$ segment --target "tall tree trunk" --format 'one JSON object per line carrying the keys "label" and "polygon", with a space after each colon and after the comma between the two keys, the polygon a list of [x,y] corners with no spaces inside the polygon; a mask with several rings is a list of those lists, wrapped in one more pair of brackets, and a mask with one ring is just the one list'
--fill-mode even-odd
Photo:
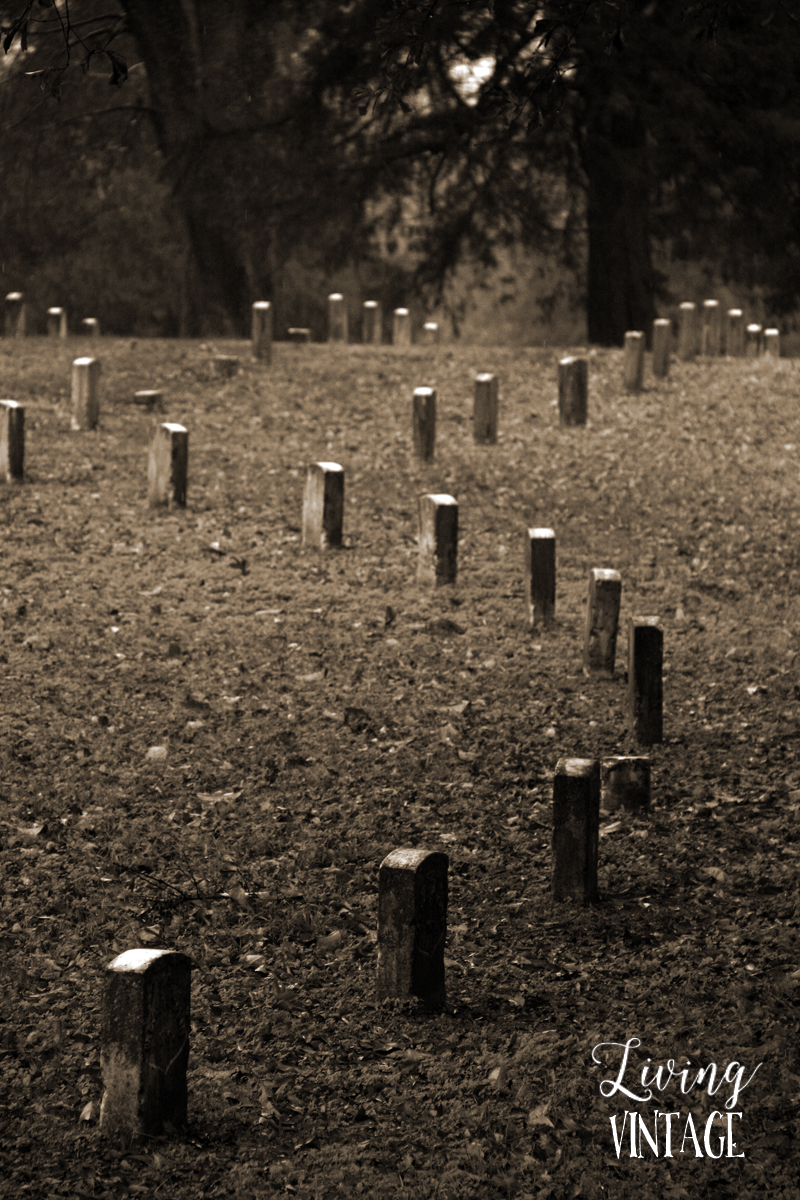
{"label": "tall tree trunk", "polygon": [[614,107],[613,99],[599,89],[585,93],[586,111],[580,138],[581,161],[587,180],[588,268],[587,316],[589,341],[602,345],[622,345],[627,330],[643,330],[649,339],[655,312],[655,274],[652,266],[649,227],[650,183],[647,166],[646,132],[636,113]]}

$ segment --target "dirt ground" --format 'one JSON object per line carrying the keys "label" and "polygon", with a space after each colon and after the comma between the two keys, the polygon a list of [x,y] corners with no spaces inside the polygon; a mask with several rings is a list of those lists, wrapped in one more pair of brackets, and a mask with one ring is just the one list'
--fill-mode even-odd
{"label": "dirt ground", "polygon": [[[798,838],[800,361],[698,359],[626,396],[619,352],[591,353],[588,428],[558,428],[555,350],[276,346],[272,367],[250,361],[244,343],[0,341],[0,395],[26,404],[26,482],[2,487],[0,909],[0,1196],[41,1198],[306,1196],[713,1198],[797,1198],[800,1071]],[[587,908],[550,900],[552,780],[557,759],[636,752],[625,726],[624,636],[613,681],[584,677],[580,664],[588,572],[613,567],[623,574],[622,616],[659,616],[665,628],[664,743],[652,748],[653,802],[648,816],[601,813],[599,903]],[[137,946],[178,948],[194,960],[188,1129],[131,1145],[112,1144],[98,1132],[103,969],[118,952]],[[377,868],[387,852],[402,845],[446,850],[450,861],[446,1009],[375,1000]],[[415,581],[418,496],[447,491],[460,502],[459,580],[454,588],[422,589]],[[315,459],[336,460],[346,469],[345,549],[320,554],[300,547],[304,469]],[[190,429],[188,508],[148,510],[145,459],[156,420],[180,420]],[[551,525],[559,547],[555,626],[529,631],[522,598],[524,529]],[[70,431],[70,360],[92,349],[103,362],[100,429]],[[435,462],[421,467],[411,455],[411,394],[416,385],[436,386],[440,411]],[[636,1037],[624,1086],[669,1060],[693,1073],[642,1100],[607,1094],[625,1042]],[[501,379],[498,445],[474,446],[470,421],[474,375],[491,370]],[[661,1140],[631,1158],[626,1112],[637,1112]],[[712,1153],[731,1124],[736,1156],[710,1157],[702,1132],[713,1109]],[[162,388],[165,412],[148,415],[132,402],[137,389]],[[222,380],[211,365],[214,352],[239,354],[240,372]],[[688,1087],[698,1068],[717,1063],[716,1088]],[[656,1111],[674,1111],[672,1158],[667,1149]]]}

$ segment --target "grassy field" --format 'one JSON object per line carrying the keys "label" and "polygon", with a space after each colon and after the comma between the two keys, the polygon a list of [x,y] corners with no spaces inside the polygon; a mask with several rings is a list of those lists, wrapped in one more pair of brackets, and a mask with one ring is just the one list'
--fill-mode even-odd
{"label": "grassy field", "polygon": [[[798,857],[800,361],[706,359],[674,366],[670,378],[625,395],[620,351],[590,353],[589,426],[561,430],[556,409],[556,350],[276,346],[272,367],[250,361],[245,344],[102,339],[101,421],[97,432],[70,431],[70,364],[88,342],[0,341],[0,395],[26,404],[26,482],[2,490],[2,645],[0,1195],[19,1197],[398,1197],[797,1197],[799,1069]],[[653,804],[648,816],[601,813],[600,902],[587,909],[550,900],[552,777],[558,758],[635,752],[625,725],[624,636],[613,681],[584,677],[580,664],[588,572],[613,567],[623,574],[622,616],[660,616],[665,634],[665,743],[652,748]],[[122,1147],[100,1137],[99,1009],[104,968],[116,953],[139,945],[179,948],[194,960],[188,1128],[176,1135]],[[451,860],[446,1009],[433,1015],[414,1003],[374,1001],[377,871],[383,856],[400,845],[446,850]],[[447,491],[460,502],[459,578],[455,588],[423,589],[415,581],[418,496]],[[305,466],[316,459],[339,461],[346,471],[345,548],[320,555],[299,544]],[[617,1077],[620,1050],[592,1048],[639,1038],[625,1081],[636,1091],[642,1068],[743,1064],[751,1084],[733,1098],[734,1066],[714,1096],[673,1082],[648,1102],[601,1094],[600,1082]],[[190,431],[188,508],[171,512],[146,507],[146,454],[156,420],[182,421]],[[524,529],[551,525],[558,543],[557,621],[551,630],[527,629],[522,580]],[[435,462],[422,466],[411,456],[411,393],[422,384],[438,388],[439,422]],[[474,446],[470,425],[474,375],[491,370],[501,379],[498,445]],[[627,1110],[641,1113],[652,1135],[655,1111],[675,1111],[671,1159],[647,1145],[632,1159],[628,1131],[614,1149]],[[709,1159],[702,1136],[710,1111],[734,1111],[735,1155]],[[223,381],[212,370],[214,352],[240,354],[240,373]],[[164,414],[143,414],[132,393],[162,388]],[[684,1128],[691,1112],[701,1155]],[[727,1130],[717,1117],[711,1150]]]}

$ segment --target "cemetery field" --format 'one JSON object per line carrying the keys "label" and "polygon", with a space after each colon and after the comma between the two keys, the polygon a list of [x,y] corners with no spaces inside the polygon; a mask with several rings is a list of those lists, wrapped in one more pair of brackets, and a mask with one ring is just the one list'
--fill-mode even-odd
{"label": "cemetery field", "polygon": [[[800,360],[698,358],[632,395],[622,389],[622,351],[589,355],[589,426],[558,427],[556,350],[275,345],[272,366],[252,361],[244,342],[0,340],[0,395],[26,405],[25,481],[2,490],[0,822],[0,1197],[346,1197],[683,1198],[798,1197],[800,1077],[800,539]],[[122,1146],[100,1134],[100,1007],[104,969],[117,953],[136,947],[177,948],[193,960],[188,1129]],[[586,907],[550,899],[553,770],[559,759],[642,753],[625,727],[626,628],[629,616],[659,616],[664,630],[664,743],[653,747],[650,813],[600,812],[599,903]],[[450,855],[445,1009],[375,999],[377,867],[395,847],[424,847]],[[589,571],[599,566],[621,572],[622,606],[615,678],[584,677],[581,651]],[[447,492],[459,501],[458,582],[438,589],[416,584],[418,498]],[[305,467],[319,459],[345,468],[344,548],[320,553],[300,545]],[[158,421],[189,429],[187,508],[147,507],[147,449]],[[555,529],[558,565],[555,624],[530,631],[523,598],[524,536],[529,525]],[[102,359],[99,429],[70,430],[70,362],[88,351]],[[471,422],[475,374],[495,371],[500,384],[499,443],[474,445]],[[411,401],[415,386],[438,389],[436,459],[421,465],[411,453]],[[132,402],[135,390],[162,389],[164,413],[147,413]],[[221,379],[211,363],[215,352],[240,355],[238,374]]]}

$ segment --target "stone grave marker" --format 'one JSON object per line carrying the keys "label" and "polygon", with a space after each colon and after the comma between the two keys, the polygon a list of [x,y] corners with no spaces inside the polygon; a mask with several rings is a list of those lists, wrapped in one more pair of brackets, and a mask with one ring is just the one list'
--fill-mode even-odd
{"label": "stone grave marker", "polygon": [[409,310],[405,308],[396,308],[393,313],[393,344],[396,346],[406,347],[410,346],[412,342],[411,331],[411,319]]}
{"label": "stone grave marker", "polygon": [[556,541],[554,531],[548,528],[529,528],[526,535],[525,552],[525,593],[529,627],[536,630],[553,622],[555,614],[556,570]]}
{"label": "stone grave marker", "polygon": [[18,402],[11,400],[0,400],[0,475],[7,483],[22,482],[24,475],[24,430],[25,408]]}
{"label": "stone grave marker", "polygon": [[597,760],[561,758],[557,763],[553,784],[552,893],[556,901],[570,900],[586,904],[595,901],[598,896],[597,870],[598,866],[600,788],[600,769]]}
{"label": "stone grave marker", "polygon": [[698,335],[697,306],[692,302],[682,302],[679,308],[679,317],[677,355],[683,361],[691,361],[697,353],[699,339]]}
{"label": "stone grave marker", "polygon": [[431,1006],[442,1006],[446,1000],[444,954],[447,926],[448,880],[449,861],[446,854],[418,849],[396,849],[381,862],[378,884],[378,937],[377,1000],[418,997]]}
{"label": "stone grave marker", "polygon": [[651,791],[651,766],[649,756],[613,756],[601,759],[601,804],[609,813],[619,809],[634,813],[644,812],[649,808]]}
{"label": "stone grave marker", "polygon": [[140,390],[134,393],[134,404],[143,408],[147,411],[163,411],[163,395],[161,391],[157,390]]}
{"label": "stone grave marker", "polygon": [[417,577],[419,582],[436,586],[454,584],[457,576],[458,525],[458,504],[452,496],[445,494],[425,494],[419,500],[419,555]]}
{"label": "stone grave marker", "polygon": [[173,1131],[187,1123],[187,1076],[191,1010],[191,961],[187,956],[170,950],[132,949],[117,956],[106,969],[102,1001],[101,1064],[104,1089],[99,1120],[102,1133],[127,1140],[137,1136],[150,1137]]}
{"label": "stone grave marker", "polygon": [[565,426],[584,426],[587,420],[588,374],[588,365],[585,359],[569,356],[559,360],[558,371],[558,404],[560,423]]}
{"label": "stone grave marker", "polygon": [[67,316],[65,310],[60,307],[50,307],[47,312],[47,330],[48,336],[66,339],[68,334],[67,323]]}
{"label": "stone grave marker", "polygon": [[99,419],[99,399],[100,361],[93,357],[79,357],[73,361],[72,382],[72,409],[71,426],[74,431],[95,430]]}
{"label": "stone grave marker", "polygon": [[81,332],[85,335],[91,337],[100,337],[100,329],[99,322],[96,318],[88,317],[81,320]]}
{"label": "stone grave marker", "polygon": [[762,349],[762,326],[757,323],[751,323],[746,326],[745,333],[745,357],[757,357],[761,355]]}
{"label": "stone grave marker", "polygon": [[331,462],[313,462],[308,468],[304,493],[302,523],[302,545],[313,549],[322,550],[341,547],[343,534],[344,490],[344,471],[341,465]]}
{"label": "stone grave marker", "polygon": [[650,745],[663,742],[663,633],[658,617],[634,617],[629,619],[628,634],[628,681],[627,706],[628,726],[638,744]]}
{"label": "stone grave marker", "polygon": [[295,327],[289,327],[287,330],[287,338],[289,342],[296,343],[309,343],[311,339],[311,332],[309,328]]}
{"label": "stone grave marker", "polygon": [[432,321],[424,322],[422,333],[422,342],[425,344],[439,344],[440,340],[440,332],[439,323]]}
{"label": "stone grave marker", "polygon": [[625,333],[623,377],[626,392],[633,393],[641,392],[643,380],[645,340],[643,331],[629,331]]}
{"label": "stone grave marker", "polygon": [[328,296],[328,342],[348,343],[348,315],[345,297],[339,293],[333,293]]}
{"label": "stone grave marker", "polygon": [[765,355],[771,357],[780,358],[781,354],[780,347],[780,331],[776,328],[769,328],[764,330],[763,341],[763,350]]}
{"label": "stone grave marker", "polygon": [[432,461],[434,456],[436,431],[436,391],[428,387],[419,387],[414,389],[412,405],[412,423],[413,447],[415,456],[424,461]]}
{"label": "stone grave marker", "polygon": [[497,375],[486,373],[477,375],[475,382],[475,388],[473,414],[473,431],[474,439],[477,444],[493,444],[497,442],[499,385]]}
{"label": "stone grave marker", "polygon": [[158,426],[150,447],[148,465],[148,502],[150,506],[185,507],[187,502],[188,465],[188,430],[178,423],[165,422]]}
{"label": "stone grave marker", "polygon": [[233,378],[239,372],[240,361],[238,356],[219,354],[212,359],[212,363],[215,373],[224,378]]}
{"label": "stone grave marker", "polygon": [[727,356],[739,357],[744,355],[744,342],[745,336],[744,317],[741,309],[734,308],[727,311],[726,318],[726,334],[725,343]]}
{"label": "stone grave marker", "polygon": [[669,373],[673,334],[671,320],[664,318],[659,318],[653,321],[652,355],[652,370],[655,378],[667,378]]}
{"label": "stone grave marker", "polygon": [[10,337],[24,337],[26,333],[26,307],[23,294],[19,292],[9,292],[5,298],[5,336]]}
{"label": "stone grave marker", "polygon": [[382,312],[380,303],[371,299],[362,304],[362,343],[369,345],[380,345],[382,341]]}
{"label": "stone grave marker", "polygon": [[594,569],[590,572],[583,656],[583,669],[585,674],[599,674],[613,678],[621,596],[621,576],[616,570]]}
{"label": "stone grave marker", "polygon": [[271,302],[267,301],[257,301],[252,304],[251,315],[251,357],[268,365],[272,362],[273,323],[273,312]]}
{"label": "stone grave marker", "polygon": [[719,303],[716,299],[709,299],[703,302],[702,315],[701,346],[701,354],[708,356],[719,356],[721,352],[722,332],[722,315]]}

